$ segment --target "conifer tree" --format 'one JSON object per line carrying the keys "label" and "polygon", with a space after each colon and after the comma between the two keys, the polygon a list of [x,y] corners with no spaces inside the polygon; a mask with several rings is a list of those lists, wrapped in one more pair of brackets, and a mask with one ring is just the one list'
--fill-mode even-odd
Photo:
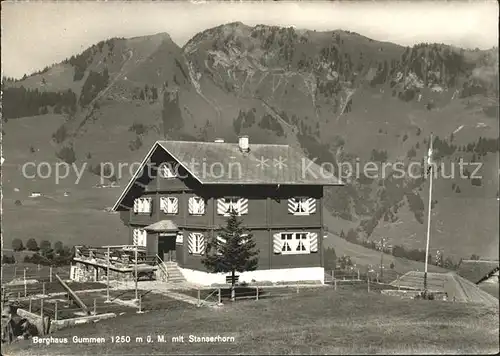
{"label": "conifer tree", "polygon": [[227,221],[226,226],[219,229],[213,239],[207,247],[207,253],[205,257],[202,261],[208,270],[215,273],[224,272],[226,273],[231,272],[231,300],[235,301],[235,276],[236,272],[252,271],[256,269],[258,265],[258,257],[259,251],[256,247],[256,244],[251,233],[242,226],[243,221],[239,219],[233,210]]}

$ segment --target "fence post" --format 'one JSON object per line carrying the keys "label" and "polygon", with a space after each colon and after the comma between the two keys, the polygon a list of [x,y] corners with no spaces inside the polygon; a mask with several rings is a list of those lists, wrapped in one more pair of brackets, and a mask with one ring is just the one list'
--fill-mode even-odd
{"label": "fence post", "polygon": [[218,288],[218,304],[220,305],[222,304],[221,299],[221,288]]}
{"label": "fence post", "polygon": [[360,280],[360,273],[358,268],[357,271],[357,279]]}
{"label": "fence post", "polygon": [[256,290],[256,299],[258,302],[259,298],[259,289],[257,285]]}
{"label": "fence post", "polygon": [[296,293],[299,294],[299,286],[297,282],[296,289]]}
{"label": "fence post", "polygon": [[58,304],[57,300],[55,300],[55,304],[54,308],[55,318],[56,322],[58,319]]}
{"label": "fence post", "polygon": [[370,291],[370,279],[368,275],[367,280],[367,289],[369,293]]}
{"label": "fence post", "polygon": [[96,312],[96,300],[94,297],[93,304],[93,315],[94,315],[98,314]]}
{"label": "fence post", "polygon": [[398,274],[397,279],[398,292],[400,289],[400,279]]}
{"label": "fence post", "polygon": [[32,299],[30,296],[29,301],[29,309],[28,309],[31,314],[32,308]]}
{"label": "fence post", "polygon": [[45,290],[46,292],[45,286],[45,282],[43,282],[42,285],[42,295],[45,295]]}
{"label": "fence post", "polygon": [[49,271],[49,280],[51,284],[52,282],[52,266],[50,266]]}
{"label": "fence post", "polygon": [[18,277],[17,276],[17,267],[18,266],[14,267],[14,278]]}
{"label": "fence post", "polygon": [[18,292],[18,299],[22,298],[21,297],[21,292]]}
{"label": "fence post", "polygon": [[139,314],[143,313],[142,308],[142,295],[139,295],[139,310],[135,313],[139,313]]}
{"label": "fence post", "polygon": [[334,280],[334,289],[336,292],[337,288],[337,283],[335,278]]}
{"label": "fence post", "polygon": [[24,288],[24,297],[28,296],[27,295],[27,289],[26,274],[26,268],[24,268],[23,271]]}
{"label": "fence post", "polygon": [[198,307],[201,306],[201,293],[199,288],[197,292],[198,300],[198,305],[197,305]]}
{"label": "fence post", "polygon": [[379,274],[377,271],[376,278],[377,283],[379,283]]}
{"label": "fence post", "polygon": [[41,265],[39,264],[37,264],[37,270],[40,271],[41,267]]}
{"label": "fence post", "polygon": [[42,328],[42,335],[44,335],[46,330],[45,327],[44,310],[44,305],[43,300],[44,302],[43,296],[40,301],[40,312]]}

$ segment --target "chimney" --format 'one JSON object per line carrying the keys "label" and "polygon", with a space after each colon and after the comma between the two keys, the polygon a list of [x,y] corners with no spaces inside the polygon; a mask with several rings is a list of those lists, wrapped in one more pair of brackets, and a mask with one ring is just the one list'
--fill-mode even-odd
{"label": "chimney", "polygon": [[213,141],[216,143],[224,143],[224,139],[220,138],[217,138]]}
{"label": "chimney", "polygon": [[244,135],[246,136],[240,136],[239,139],[239,147],[242,152],[248,152],[249,150],[249,140],[248,136]]}

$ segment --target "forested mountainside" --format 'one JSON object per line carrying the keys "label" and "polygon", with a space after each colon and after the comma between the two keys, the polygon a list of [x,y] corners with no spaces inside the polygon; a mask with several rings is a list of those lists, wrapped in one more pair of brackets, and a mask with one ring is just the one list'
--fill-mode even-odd
{"label": "forested mountainside", "polygon": [[[239,23],[230,23],[198,33],[181,48],[165,33],[128,39],[118,38],[103,41],[70,58],[20,80],[3,79],[4,154],[19,164],[29,156],[78,163],[87,162],[94,177],[104,174],[98,168],[100,162],[139,161],[156,139],[212,140],[218,136],[233,142],[239,134],[248,134],[252,143],[287,143],[302,150],[311,158],[330,163],[336,174],[346,179],[346,186],[325,189],[329,229],[338,234],[349,231],[360,242],[388,237],[392,244],[413,248],[424,248],[428,180],[421,177],[398,177],[392,169],[383,177],[372,178],[362,174],[349,178],[338,167],[340,163],[363,164],[369,161],[388,164],[398,162],[404,166],[424,160],[432,131],[436,156],[447,168],[461,160],[481,163],[481,179],[472,174],[474,166],[466,167],[467,178],[437,178],[433,200],[433,249],[443,249],[452,256],[498,255],[498,50],[468,50],[441,44],[424,43],[409,47],[374,40],[350,31],[320,32],[260,25],[252,27]],[[30,142],[18,137],[9,142],[9,135],[20,130],[34,130]],[[33,125],[45,121],[52,131],[39,130]],[[130,176],[112,177],[123,185]],[[7,169],[14,184],[16,172]],[[37,190],[37,182],[30,182],[30,189]]]}

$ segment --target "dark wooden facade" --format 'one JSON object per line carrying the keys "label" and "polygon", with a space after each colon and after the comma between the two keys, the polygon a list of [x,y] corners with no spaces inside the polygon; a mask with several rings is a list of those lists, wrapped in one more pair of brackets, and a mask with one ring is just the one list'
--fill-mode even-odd
{"label": "dark wooden facade", "polygon": [[[155,168],[143,171],[121,203],[121,218],[130,228],[128,243],[133,244],[133,230],[167,219],[175,223],[184,236],[183,244],[176,244],[176,260],[180,267],[197,270],[205,270],[199,255],[192,255],[187,252],[187,235],[191,232],[199,232],[210,238],[214,236],[214,231],[225,225],[227,218],[217,214],[217,199],[230,196],[248,198],[248,214],[241,216],[244,226],[250,230],[260,252],[258,270],[269,269],[311,267],[322,267],[323,216],[322,211],[323,187],[318,185],[213,185],[204,185],[181,168],[179,171],[181,178],[163,178],[158,176]],[[273,236],[276,232],[316,232],[318,237],[318,250],[309,254],[285,255],[273,253]],[[288,199],[298,196],[307,196],[316,199],[316,212],[307,216],[296,216],[288,212]],[[206,199],[205,214],[198,216],[190,215],[188,211],[188,199],[193,196],[198,196]],[[166,214],[160,210],[160,197],[178,197],[178,214]],[[150,214],[134,213],[133,209],[134,199],[140,197],[152,197],[152,208]],[[158,167],[162,162],[170,162],[174,160],[164,151],[158,150],[151,156],[152,166]],[[147,242],[149,254],[157,254],[158,233],[148,233]]]}

